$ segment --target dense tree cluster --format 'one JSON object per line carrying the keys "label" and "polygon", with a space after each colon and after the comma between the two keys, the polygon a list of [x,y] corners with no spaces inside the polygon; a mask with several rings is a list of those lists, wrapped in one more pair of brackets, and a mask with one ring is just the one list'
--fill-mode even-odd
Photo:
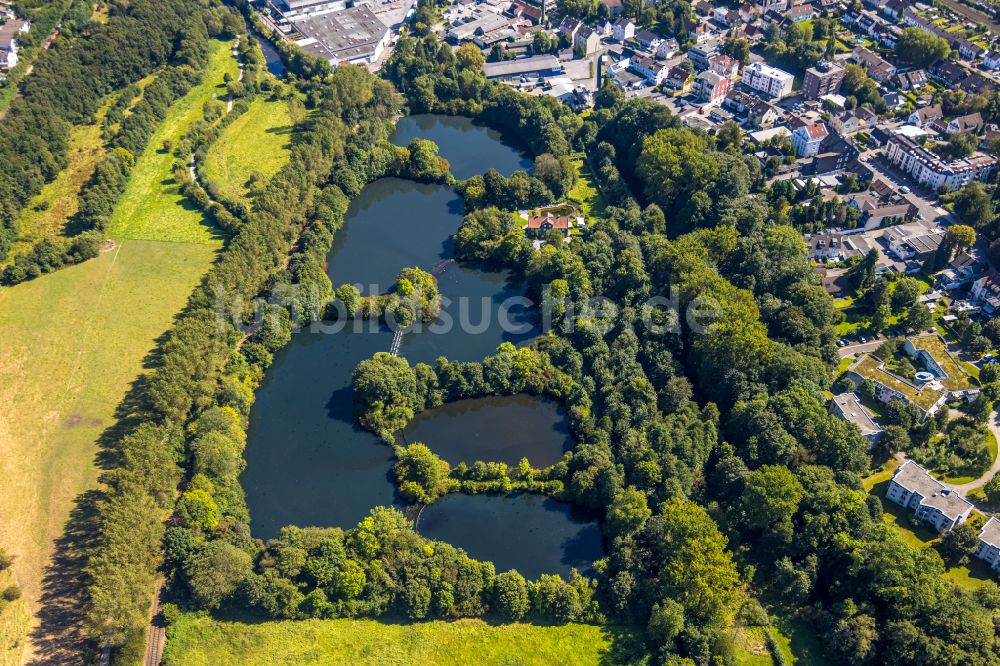
{"label": "dense tree cluster", "polygon": [[947,40],[915,27],[908,27],[903,29],[902,33],[895,46],[895,53],[900,59],[917,67],[926,67],[936,60],[944,58],[950,54],[951,48]]}
{"label": "dense tree cluster", "polygon": [[172,0],[165,2],[140,0],[124,5],[116,4],[107,24],[87,24],[71,39],[57,40],[51,49],[35,63],[34,73],[23,82],[22,95],[11,103],[0,132],[0,257],[5,256],[17,234],[17,219],[28,201],[66,166],[69,132],[72,126],[91,120],[102,100],[108,93],[125,88],[160,66],[171,62],[191,64],[199,62],[200,54],[207,46],[198,41],[211,30],[215,35],[222,31],[224,17],[231,14],[220,5],[206,6],[197,0]]}
{"label": "dense tree cluster", "polygon": [[[384,321],[392,326],[394,330],[406,330],[416,321],[429,322],[436,320],[441,310],[441,293],[437,285],[437,279],[429,273],[418,268],[403,268],[396,277],[396,282],[388,294],[375,294],[371,296],[361,296],[355,286],[348,284],[342,285],[336,292],[343,307],[343,314],[349,317],[361,317],[368,319]],[[337,303],[328,309],[335,311]]]}
{"label": "dense tree cluster", "polygon": [[409,520],[395,508],[376,508],[354,529],[285,527],[278,538],[270,540],[259,556],[259,565],[255,572],[245,552],[220,539],[201,549],[185,533],[172,529],[167,532],[168,554],[178,564],[184,584],[201,607],[216,608],[227,598],[237,598],[241,604],[268,617],[287,619],[392,615],[415,620],[489,616],[508,621],[527,619],[542,621],[594,621],[600,618],[592,582],[575,573],[568,582],[557,576],[543,576],[536,582],[528,582],[515,571],[496,573],[492,564],[469,559],[464,552],[442,542],[429,543],[415,532]]}

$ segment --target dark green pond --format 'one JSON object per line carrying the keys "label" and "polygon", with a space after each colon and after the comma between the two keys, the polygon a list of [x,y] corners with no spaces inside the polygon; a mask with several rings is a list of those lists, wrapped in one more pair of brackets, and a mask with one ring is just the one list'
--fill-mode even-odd
{"label": "dark green pond", "polygon": [[400,119],[391,140],[397,145],[406,146],[415,138],[429,139],[439,146],[439,154],[450,162],[452,172],[459,180],[482,174],[491,167],[508,177],[516,170],[530,170],[533,161],[524,152],[513,146],[501,132],[466,117],[431,114],[418,114]]}
{"label": "dark green pond", "polygon": [[[358,332],[349,325],[338,332],[305,329],[294,334],[290,343],[277,353],[262,383],[250,415],[246,471],[242,479],[250,512],[253,535],[271,539],[284,525],[353,527],[375,506],[400,504],[391,474],[392,449],[354,423],[351,374],[360,361],[380,351],[389,351],[393,335],[386,327],[371,332],[366,325]],[[521,343],[538,334],[531,311],[525,304],[504,305],[509,297],[523,296],[524,290],[505,272],[487,272],[451,263],[451,238],[462,222],[461,199],[447,187],[422,185],[399,179],[384,179],[367,186],[351,204],[344,228],[338,233],[328,258],[328,273],[336,287],[345,282],[362,285],[365,293],[388,291],[401,267],[435,268],[442,295],[442,316],[430,330],[405,334],[399,353],[411,362],[432,362],[442,355],[454,360],[478,360],[493,352],[502,341]],[[467,157],[487,166],[513,150],[492,138],[492,145],[474,141],[456,147],[470,152]],[[538,528],[545,532],[551,510],[538,501],[532,509],[521,509],[520,520],[533,527],[525,512],[538,514]],[[563,556],[556,553],[540,565],[555,572]],[[469,132],[478,137],[485,129],[470,124]],[[480,556],[492,559],[504,554],[484,552]],[[485,440],[490,429],[477,427]],[[563,439],[550,451],[561,450]],[[501,326],[501,313],[509,325]]]}
{"label": "dark green pond", "polygon": [[559,461],[565,451],[573,449],[573,441],[570,435],[568,417],[556,402],[521,394],[513,396],[494,396],[458,401],[421,413],[405,428],[404,437],[407,442],[423,442],[453,466],[463,462],[470,464],[476,461],[502,462],[515,467],[522,458],[527,458],[534,468],[545,468]]}
{"label": "dark green pond", "polygon": [[576,568],[582,573],[592,573],[593,562],[603,556],[601,534],[598,524],[591,517],[582,515],[567,504],[540,495],[522,494],[501,496],[449,494],[425,508],[419,518],[418,531],[425,537],[446,542],[463,549],[473,558],[493,561],[498,572],[515,569],[530,580],[543,573],[569,574],[571,568]]}

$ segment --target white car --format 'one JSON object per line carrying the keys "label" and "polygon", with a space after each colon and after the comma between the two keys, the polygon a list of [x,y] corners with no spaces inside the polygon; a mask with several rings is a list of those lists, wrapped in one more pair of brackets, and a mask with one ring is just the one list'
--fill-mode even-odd
{"label": "white car", "polygon": [[902,186],[899,191],[903,194],[908,194],[911,192],[911,188],[907,186]]}

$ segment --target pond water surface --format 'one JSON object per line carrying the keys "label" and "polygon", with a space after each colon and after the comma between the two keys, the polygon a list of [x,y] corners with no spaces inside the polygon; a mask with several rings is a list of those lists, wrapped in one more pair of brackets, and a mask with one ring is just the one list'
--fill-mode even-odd
{"label": "pond water surface", "polygon": [[569,432],[569,421],[565,412],[557,403],[523,394],[511,396],[493,396],[457,401],[421,413],[412,420],[403,433],[406,442],[422,442],[453,466],[463,462],[470,464],[476,461],[501,462],[516,466],[522,458],[527,458],[535,469],[548,467],[561,460],[563,453],[573,448],[573,440]]}
{"label": "pond water surface", "polygon": [[[246,471],[243,478],[254,537],[271,538],[285,525],[354,527],[375,505],[401,505],[392,479],[392,449],[354,423],[351,375],[359,362],[391,347],[392,333],[388,328],[365,324],[356,332],[350,324],[338,332],[305,329],[294,334],[290,343],[280,350],[266,373],[249,419]],[[335,287],[345,283],[360,284],[364,293],[387,292],[402,267],[434,269],[442,293],[443,315],[430,330],[405,334],[399,353],[411,363],[432,362],[441,355],[457,361],[481,360],[505,340],[518,344],[538,334],[531,311],[523,302],[508,308],[507,300],[525,293],[507,272],[488,272],[452,263],[452,237],[462,222],[461,199],[450,188],[389,178],[368,185],[352,203],[327,259],[328,273]],[[534,552],[541,571],[563,571],[591,556],[595,536],[599,558],[600,538],[596,523],[573,523],[566,504],[519,496],[480,503],[484,498],[446,498],[435,505],[427,528],[459,524],[470,517],[471,507],[491,506],[506,530],[525,529],[525,538],[542,538]],[[440,117],[432,127],[464,127],[468,141],[457,141],[441,152],[454,164],[476,164],[476,174],[519,154],[484,127]],[[492,443],[493,428],[468,423],[483,446],[510,454],[521,447]],[[473,556],[504,561],[511,542],[499,542],[497,552],[489,552],[490,542],[477,543]],[[540,418],[545,408],[521,407],[523,417],[537,409],[535,428],[559,433],[555,417]],[[539,465],[553,455],[558,459],[566,443],[549,446]],[[512,507],[511,515],[500,517],[504,506]],[[538,437],[539,432],[525,432],[525,438]],[[477,325],[472,333],[462,320]],[[467,548],[468,540],[453,543]]]}
{"label": "pond water surface", "polygon": [[471,558],[493,561],[498,572],[515,569],[531,580],[543,573],[557,573],[566,576],[573,567],[585,574],[592,573],[593,562],[603,556],[601,533],[597,522],[573,510],[571,505],[543,496],[528,494],[504,495],[470,495],[448,494],[422,510],[417,529],[424,537],[447,542],[466,551]]}
{"label": "pond water surface", "polygon": [[491,167],[507,177],[517,170],[530,170],[532,161],[528,155],[513,145],[511,139],[500,132],[479,122],[463,116],[450,116],[434,114],[417,114],[400,119],[390,141],[399,146],[408,145],[413,139],[418,138],[434,141],[438,145],[440,155],[449,161],[452,172],[456,178],[463,179],[482,174]]}

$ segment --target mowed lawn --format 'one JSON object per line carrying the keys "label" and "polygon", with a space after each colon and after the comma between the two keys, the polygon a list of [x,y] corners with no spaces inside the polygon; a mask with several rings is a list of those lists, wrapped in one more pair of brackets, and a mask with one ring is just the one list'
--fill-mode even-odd
{"label": "mowed lawn", "polygon": [[205,168],[208,178],[218,184],[223,194],[232,199],[244,198],[248,192],[247,181],[254,173],[265,181],[273,176],[288,162],[293,133],[287,101],[257,99],[251,105],[250,109],[228,126],[210,149],[206,158]]}
{"label": "mowed lawn", "polygon": [[254,664],[259,666],[283,664],[312,664],[366,666],[389,666],[419,664],[423,666],[451,666],[461,664],[481,666],[587,666],[601,664],[610,649],[611,641],[604,628],[589,625],[539,626],[526,624],[492,625],[478,620],[440,621],[411,624],[389,624],[371,620],[325,620],[279,621],[250,624],[220,621],[194,615],[186,615],[170,630],[163,662],[166,666],[219,666],[231,664]]}
{"label": "mowed lawn", "polygon": [[[93,260],[0,291],[0,440],[0,545],[17,556],[14,567],[30,608],[37,608],[43,574],[56,538],[62,533],[76,496],[97,486],[96,442],[101,432],[113,423],[115,410],[140,372],[145,358],[166,331],[213,260],[217,249],[210,245],[125,240]],[[0,620],[0,637],[10,630],[7,613]]]}
{"label": "mowed lawn", "polygon": [[201,118],[205,104],[214,99],[224,99],[226,92],[223,80],[226,72],[236,78],[238,74],[238,66],[232,55],[230,42],[214,41],[210,59],[203,82],[175,103],[162,124],[153,135],[149,145],[138,161],[129,184],[113,214],[109,234],[110,238],[153,240],[220,245],[222,240],[217,229],[207,222],[194,204],[182,196],[173,176],[174,155],[161,149],[165,140],[172,140],[175,144],[192,123]]}

